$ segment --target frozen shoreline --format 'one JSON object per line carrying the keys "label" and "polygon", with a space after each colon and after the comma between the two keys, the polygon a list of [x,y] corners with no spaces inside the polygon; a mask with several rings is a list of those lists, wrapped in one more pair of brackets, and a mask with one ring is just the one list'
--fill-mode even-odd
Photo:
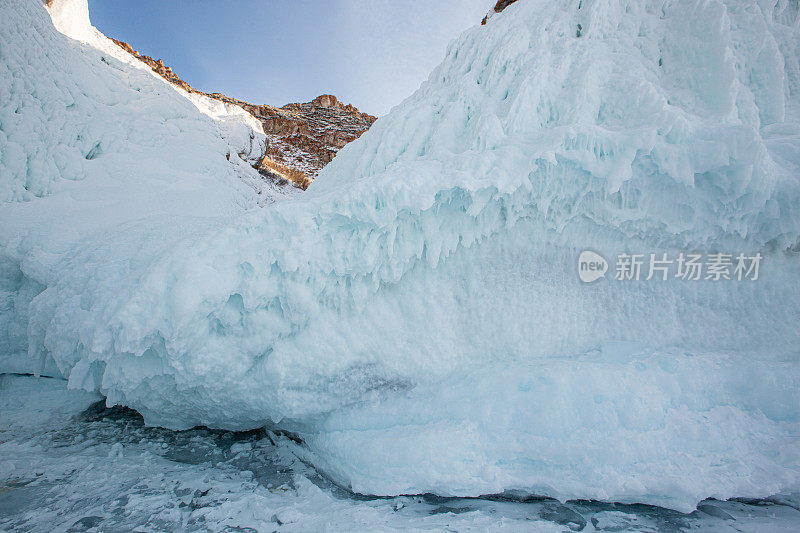
{"label": "frozen shoreline", "polygon": [[293,441],[263,430],[240,433],[199,429],[178,432],[144,426],[136,412],[122,408],[104,409],[97,395],[67,389],[64,380],[0,374],[0,528],[34,532],[66,531],[163,530],[213,530],[302,531],[340,530],[357,531],[422,530],[489,531],[646,531],[796,531],[800,526],[800,494],[749,502],[704,500],[690,515],[651,506],[579,501],[563,502],[545,499],[522,501],[498,498],[442,498],[431,495],[384,498],[362,498],[339,489],[298,459]]}

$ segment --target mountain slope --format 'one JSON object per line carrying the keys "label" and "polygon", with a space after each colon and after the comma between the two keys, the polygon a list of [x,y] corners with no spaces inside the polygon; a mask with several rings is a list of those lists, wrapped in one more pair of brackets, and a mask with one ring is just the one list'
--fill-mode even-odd
{"label": "mountain slope", "polygon": [[240,107],[262,122],[268,141],[268,151],[258,167],[264,172],[273,175],[279,179],[289,180],[302,189],[306,189],[324,165],[331,161],[340,148],[357,138],[374,123],[375,117],[361,112],[351,105],[344,105],[333,95],[322,95],[307,104],[292,103],[279,108],[267,105],[256,105],[229,97],[219,93],[204,93],[195,89],[179,77],[161,61],[139,53],[127,43],[112,38],[115,44],[150,67],[154,71],[171,83],[190,93],[195,93]]}

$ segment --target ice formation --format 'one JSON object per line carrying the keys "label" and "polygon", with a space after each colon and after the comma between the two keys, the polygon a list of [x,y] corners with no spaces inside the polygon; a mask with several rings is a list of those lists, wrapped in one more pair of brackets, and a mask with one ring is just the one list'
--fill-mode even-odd
{"label": "ice formation", "polygon": [[142,425],[139,416],[123,409],[105,409],[96,403],[100,395],[67,389],[62,380],[24,376],[0,375],[0,530],[33,533],[60,531],[200,531],[346,531],[350,533],[385,531],[547,532],[583,531],[660,533],[667,531],[759,532],[800,531],[799,496],[750,501],[702,501],[690,515],[658,507],[583,501],[561,503],[550,500],[528,501],[470,498],[444,498],[433,495],[367,498],[350,495],[328,482],[293,452],[297,445],[286,436],[265,430],[237,433],[201,428],[178,432]]}
{"label": "ice formation", "polygon": [[[251,166],[263,152],[265,139],[260,124],[240,108],[194,95],[190,97],[165,83],[90,26],[86,1],[54,0],[51,5],[53,22],[37,1],[0,1],[0,190],[0,359],[5,370],[40,370],[39,362],[17,357],[27,351],[28,306],[31,299],[56,280],[62,262],[69,262],[68,250],[107,247],[106,263],[114,262],[112,250],[138,255],[146,265],[146,256],[219,217],[230,217],[278,195]],[[69,38],[55,31],[53,21]]]}
{"label": "ice formation", "polygon": [[[446,57],[420,89],[337,156],[305,194],[257,210],[222,153],[227,144],[210,134],[216,125],[162,86],[55,34],[33,3],[2,1],[1,59],[12,76],[2,78],[2,132],[4,205],[0,214],[5,351],[43,367],[56,367],[72,387],[101,391],[109,402],[135,407],[149,423],[180,429],[200,425],[237,429],[276,423],[303,436],[309,460],[341,484],[368,494],[434,493],[459,496],[514,491],[552,496],[649,503],[690,511],[702,497],[762,496],[800,488],[800,327],[800,96],[800,20],[797,1],[693,0],[519,1],[453,42]],[[588,248],[609,259],[618,253],[759,252],[765,257],[758,281],[602,281],[582,285],[576,272],[578,254]],[[102,157],[88,157],[100,137]],[[15,104],[30,122],[18,122]],[[131,191],[118,208],[119,191]]]}

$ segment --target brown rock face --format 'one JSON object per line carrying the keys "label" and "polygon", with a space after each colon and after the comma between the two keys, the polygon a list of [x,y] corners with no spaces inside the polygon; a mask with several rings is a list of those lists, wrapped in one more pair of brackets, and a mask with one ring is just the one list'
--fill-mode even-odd
{"label": "brown rock face", "polygon": [[182,88],[188,92],[202,93],[194,89],[186,82],[173,73],[172,69],[164,65],[162,60],[156,60],[151,57],[141,54],[133,49],[129,44],[112,38],[113,42],[138,59],[149,66],[154,71],[163,77],[168,81]]}
{"label": "brown rock face", "polygon": [[335,96],[331,95],[320,95],[311,102],[311,103],[324,108],[337,107],[341,107],[342,105]]}
{"label": "brown rock face", "polygon": [[253,104],[232,98],[220,93],[206,93],[196,90],[178,76],[160,60],[141,54],[124,42],[112,39],[120,47],[144,63],[169,82],[191,93],[198,93],[228,103],[238,105],[259,120],[268,139],[267,153],[257,169],[263,174],[279,181],[290,181],[305,190],[322,168],[333,159],[338,151],[348,143],[356,139],[374,123],[376,117],[360,112],[355,106],[342,104],[334,95],[321,95],[307,103],[291,103],[281,107]]}
{"label": "brown rock face", "polygon": [[[495,13],[501,12],[507,7],[518,0],[498,0],[493,9]],[[488,15],[482,20],[481,24],[484,25],[487,23]]]}
{"label": "brown rock face", "polygon": [[278,108],[259,106],[254,110],[244,108],[254,114],[262,123],[269,142],[267,148],[267,158],[286,166],[302,171],[308,176],[308,182],[300,185],[304,189],[325,165],[330,162],[341,148],[358,137],[371,126],[375,120],[373,116],[360,112],[351,105],[343,105],[332,95],[323,95],[307,103],[294,103]]}

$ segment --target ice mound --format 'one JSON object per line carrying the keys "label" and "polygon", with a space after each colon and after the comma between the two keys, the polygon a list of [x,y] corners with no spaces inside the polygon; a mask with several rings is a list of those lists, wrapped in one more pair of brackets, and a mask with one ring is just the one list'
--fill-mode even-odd
{"label": "ice mound", "polygon": [[[241,429],[275,422],[304,436],[309,459],[336,480],[360,492],[378,494],[434,492],[445,495],[476,495],[503,491],[657,504],[690,511],[702,497],[763,496],[800,487],[800,351],[800,262],[800,101],[800,26],[797,2],[521,0],[453,42],[446,58],[417,92],[342,151],[304,195],[232,217],[205,217],[175,238],[151,245],[173,221],[150,219],[68,246],[53,238],[24,264],[58,263],[34,285],[20,281],[8,291],[31,305],[13,307],[31,358],[55,364],[73,387],[102,391],[108,402],[133,406],[151,423],[179,429],[199,425]],[[576,271],[578,254],[587,248],[611,259],[620,252],[667,253],[690,251],[763,254],[758,281],[613,280],[582,285]]]}
{"label": "ice mound", "polygon": [[215,218],[230,217],[276,196],[250,165],[262,155],[265,139],[260,125],[239,108],[186,97],[122,51],[91,26],[85,1],[54,0],[51,5],[53,21],[76,42],[56,31],[41,2],[2,0],[0,4],[0,233],[0,359],[5,370],[40,370],[40,364],[17,356],[28,351],[28,304],[37,293],[54,283],[63,262],[69,262],[69,252],[85,247],[98,250],[106,242],[121,254],[117,260],[108,255],[101,260],[106,266],[134,254],[145,264],[147,254],[169,249],[169,242],[206,225]]}

